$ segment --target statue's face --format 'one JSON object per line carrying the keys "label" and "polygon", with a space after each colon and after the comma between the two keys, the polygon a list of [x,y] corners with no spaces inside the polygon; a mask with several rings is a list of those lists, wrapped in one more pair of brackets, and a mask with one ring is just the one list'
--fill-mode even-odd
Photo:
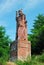
{"label": "statue's face", "polygon": [[22,15],[22,11],[17,12],[20,14],[18,15]]}

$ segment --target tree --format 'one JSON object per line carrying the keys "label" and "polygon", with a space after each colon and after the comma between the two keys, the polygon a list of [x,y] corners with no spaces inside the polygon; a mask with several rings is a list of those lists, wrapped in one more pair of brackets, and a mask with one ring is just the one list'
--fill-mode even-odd
{"label": "tree", "polygon": [[3,58],[4,60],[8,60],[9,54],[10,49],[9,44],[11,41],[9,38],[10,37],[6,35],[6,32],[4,27],[0,26],[0,59]]}
{"label": "tree", "polygon": [[38,15],[37,19],[35,20],[33,21],[35,21],[33,27],[32,31],[31,29],[32,34],[30,34],[29,38],[30,38],[32,45],[32,54],[41,54],[43,52],[44,48],[44,16],[42,15]]}

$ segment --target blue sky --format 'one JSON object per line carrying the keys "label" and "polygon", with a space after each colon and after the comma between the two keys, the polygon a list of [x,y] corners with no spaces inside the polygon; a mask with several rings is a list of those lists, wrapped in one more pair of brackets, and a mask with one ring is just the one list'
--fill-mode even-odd
{"label": "blue sky", "polygon": [[16,11],[20,9],[23,9],[24,14],[26,15],[27,21],[27,26],[28,32],[26,33],[31,33],[31,29],[33,28],[34,19],[35,20],[37,15],[40,14],[44,14],[44,0],[0,0],[0,27],[1,25],[4,26],[6,29],[6,34],[9,35],[12,40],[14,40],[16,35],[16,22],[15,18],[16,14]]}

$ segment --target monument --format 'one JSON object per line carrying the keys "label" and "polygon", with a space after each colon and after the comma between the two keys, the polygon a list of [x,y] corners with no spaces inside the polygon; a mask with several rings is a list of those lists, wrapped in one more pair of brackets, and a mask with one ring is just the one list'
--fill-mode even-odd
{"label": "monument", "polygon": [[17,24],[16,29],[16,39],[15,40],[10,46],[11,51],[10,52],[10,59],[13,60],[17,59],[22,60],[27,60],[25,59],[29,56],[31,56],[31,44],[29,40],[28,42],[27,33],[27,23],[25,14],[21,11],[23,10],[18,10],[20,11],[16,11],[16,26]]}

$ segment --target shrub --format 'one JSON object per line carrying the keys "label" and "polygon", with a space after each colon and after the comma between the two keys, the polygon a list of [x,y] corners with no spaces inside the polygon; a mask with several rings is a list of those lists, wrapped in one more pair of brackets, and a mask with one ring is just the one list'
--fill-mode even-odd
{"label": "shrub", "polygon": [[44,52],[43,54],[39,56],[38,60],[40,61],[38,62],[44,62]]}
{"label": "shrub", "polygon": [[23,61],[19,60],[18,60],[14,62],[18,65],[23,65]]}
{"label": "shrub", "polygon": [[6,65],[6,61],[2,58],[0,58],[0,65]]}

